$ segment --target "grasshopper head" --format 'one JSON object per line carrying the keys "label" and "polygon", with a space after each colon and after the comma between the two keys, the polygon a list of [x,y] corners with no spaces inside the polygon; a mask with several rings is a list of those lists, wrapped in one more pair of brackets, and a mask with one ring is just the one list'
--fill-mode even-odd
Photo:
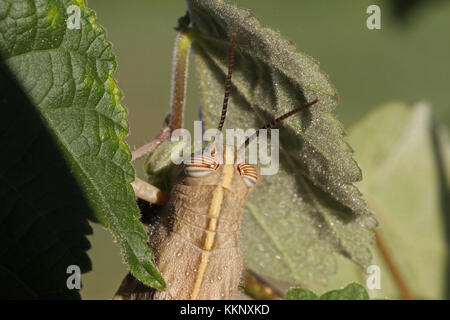
{"label": "grasshopper head", "polygon": [[247,194],[251,192],[261,180],[260,172],[259,168],[253,165],[238,161],[237,150],[232,146],[226,145],[212,144],[205,149],[202,153],[191,155],[190,162],[184,165],[183,178],[184,184],[195,185],[219,185],[231,190]]}

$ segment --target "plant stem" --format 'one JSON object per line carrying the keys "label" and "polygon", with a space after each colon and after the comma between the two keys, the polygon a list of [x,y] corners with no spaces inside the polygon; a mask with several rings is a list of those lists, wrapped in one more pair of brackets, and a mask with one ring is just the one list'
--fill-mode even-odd
{"label": "plant stem", "polygon": [[414,300],[414,297],[411,291],[404,278],[400,272],[387,248],[382,239],[378,231],[374,229],[373,230],[375,237],[376,245],[379,251],[387,265],[397,286],[400,291],[403,300]]}
{"label": "plant stem", "polygon": [[174,47],[171,91],[171,99],[170,103],[171,109],[171,118],[169,126],[172,132],[175,130],[183,127],[184,107],[185,107],[187,82],[189,58],[190,50],[192,41],[187,30],[183,30],[178,33]]}

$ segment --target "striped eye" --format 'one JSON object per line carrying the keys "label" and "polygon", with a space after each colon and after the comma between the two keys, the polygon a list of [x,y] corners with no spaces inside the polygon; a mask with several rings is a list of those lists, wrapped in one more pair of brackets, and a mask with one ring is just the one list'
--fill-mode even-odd
{"label": "striped eye", "polygon": [[219,166],[215,159],[211,157],[202,155],[192,156],[190,163],[185,165],[185,171],[188,176],[197,178],[202,177],[216,170]]}
{"label": "striped eye", "polygon": [[255,185],[257,181],[258,175],[256,168],[254,166],[247,164],[237,164],[237,169],[239,172],[248,188],[250,188],[254,186]]}

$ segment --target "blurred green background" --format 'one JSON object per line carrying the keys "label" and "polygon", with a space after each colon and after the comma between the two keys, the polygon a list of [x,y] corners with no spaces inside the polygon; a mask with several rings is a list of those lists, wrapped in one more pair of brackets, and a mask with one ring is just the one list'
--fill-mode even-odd
{"label": "blurred green background", "polygon": [[[429,0],[425,1],[333,0],[281,0],[275,1],[235,0],[231,2],[241,7],[250,9],[263,24],[281,32],[287,38],[294,41],[299,51],[305,52],[320,61],[322,70],[329,74],[331,82],[336,86],[341,100],[334,114],[347,127],[359,119],[372,108],[391,100],[403,100],[409,103],[425,100],[431,103],[436,120],[450,128],[450,1]],[[183,0],[134,0],[130,1],[108,0],[89,0],[87,5],[97,13],[97,22],[107,30],[107,38],[113,45],[113,51],[117,58],[118,66],[115,76],[124,97],[122,102],[129,112],[130,135],[127,139],[131,149],[141,145],[156,135],[169,109],[172,48],[176,33],[173,29],[179,17],[185,14],[186,6]],[[110,299],[126,273],[126,267],[121,260],[119,250],[108,231],[94,224],[94,234],[90,239],[93,248],[88,252],[93,262],[93,271],[83,276],[82,298],[87,299]],[[192,121],[197,118],[199,104],[197,96],[194,70],[191,70],[185,124],[188,129],[193,127]],[[366,26],[366,7],[374,3],[381,7],[382,30],[368,30]],[[142,162],[136,162],[136,169],[139,176],[143,176]]]}

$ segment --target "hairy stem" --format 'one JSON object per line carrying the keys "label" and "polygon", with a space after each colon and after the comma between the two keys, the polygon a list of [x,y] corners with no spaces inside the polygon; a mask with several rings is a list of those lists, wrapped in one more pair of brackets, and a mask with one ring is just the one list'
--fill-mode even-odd
{"label": "hairy stem", "polygon": [[188,69],[190,49],[192,40],[187,30],[179,32],[176,38],[174,48],[172,72],[171,95],[171,99],[170,103],[171,109],[171,118],[169,128],[173,131],[183,127],[184,107],[185,107]]}

